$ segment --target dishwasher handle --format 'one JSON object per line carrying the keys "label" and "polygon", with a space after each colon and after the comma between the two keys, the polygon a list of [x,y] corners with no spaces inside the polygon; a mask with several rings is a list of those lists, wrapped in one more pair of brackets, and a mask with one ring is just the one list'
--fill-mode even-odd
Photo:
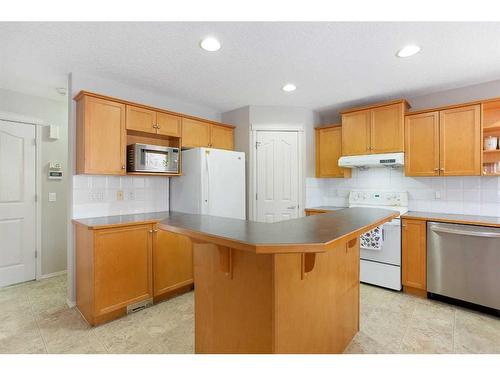
{"label": "dishwasher handle", "polygon": [[454,229],[432,225],[429,229],[435,232],[439,232],[451,234],[462,235],[478,237],[495,238],[500,238],[500,233],[495,232],[471,231],[464,230],[458,229]]}

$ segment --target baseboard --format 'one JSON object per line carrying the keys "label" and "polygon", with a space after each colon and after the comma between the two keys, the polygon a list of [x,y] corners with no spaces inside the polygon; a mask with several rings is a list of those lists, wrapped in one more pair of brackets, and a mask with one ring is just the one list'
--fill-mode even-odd
{"label": "baseboard", "polygon": [[61,271],[58,271],[53,273],[47,274],[42,275],[37,278],[37,280],[41,280],[58,276],[66,274],[68,272],[65,270]]}
{"label": "baseboard", "polygon": [[67,304],[69,308],[72,308],[76,306],[76,301],[72,301],[67,298],[66,300],[66,304]]}

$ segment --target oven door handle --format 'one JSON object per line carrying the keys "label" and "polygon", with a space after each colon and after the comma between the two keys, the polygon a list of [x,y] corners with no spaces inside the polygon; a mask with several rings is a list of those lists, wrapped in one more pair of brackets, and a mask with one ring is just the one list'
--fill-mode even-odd
{"label": "oven door handle", "polygon": [[456,229],[447,228],[433,225],[429,227],[432,231],[437,232],[450,234],[461,235],[472,236],[477,237],[496,238],[500,238],[500,233],[492,232],[482,232],[484,231],[479,232]]}

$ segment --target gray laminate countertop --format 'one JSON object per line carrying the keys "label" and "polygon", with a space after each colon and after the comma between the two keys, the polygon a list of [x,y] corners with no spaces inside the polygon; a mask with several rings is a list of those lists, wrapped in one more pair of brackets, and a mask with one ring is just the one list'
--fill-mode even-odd
{"label": "gray laminate countertop", "polygon": [[448,223],[465,224],[486,226],[495,227],[500,227],[500,217],[485,216],[475,215],[453,214],[440,213],[434,212],[427,212],[409,211],[401,216],[400,218],[417,220],[434,221]]}
{"label": "gray laminate countertop", "polygon": [[120,215],[106,216],[89,218],[73,219],[73,222],[77,224],[89,227],[89,229],[101,229],[109,227],[143,224],[151,224],[156,223],[171,216],[173,212],[165,211],[160,212],[154,212]]}
{"label": "gray laminate countertop", "polygon": [[388,210],[372,208],[347,208],[332,213],[328,213],[273,223],[258,222],[204,215],[186,214],[179,214],[171,215],[158,223],[160,229],[186,235],[192,238],[207,242],[211,242],[223,246],[263,253],[310,252],[322,252],[327,250],[326,246],[338,241],[357,238],[363,233],[399,216],[399,212]]}

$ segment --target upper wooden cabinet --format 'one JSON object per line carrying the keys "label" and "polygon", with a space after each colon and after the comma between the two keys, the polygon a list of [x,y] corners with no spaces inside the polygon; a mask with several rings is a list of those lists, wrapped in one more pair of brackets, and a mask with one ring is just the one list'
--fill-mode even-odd
{"label": "upper wooden cabinet", "polygon": [[77,174],[93,174],[124,175],[126,172],[126,132],[125,127],[126,109],[124,104],[113,101],[86,95],[80,95],[76,98],[77,104]]}
{"label": "upper wooden cabinet", "polygon": [[440,111],[440,174],[444,176],[471,175],[481,175],[481,119],[480,105],[473,105]]}
{"label": "upper wooden cabinet", "polygon": [[234,149],[234,133],[233,128],[229,126],[219,125],[207,122],[185,118],[183,118],[182,125],[182,147],[210,147],[230,150]]}
{"label": "upper wooden cabinet", "polygon": [[402,224],[402,283],[406,291],[414,292],[417,294],[424,295],[426,291],[426,221],[403,219]]}
{"label": "upper wooden cabinet", "polygon": [[205,122],[200,121],[191,119],[183,118],[182,123],[182,147],[210,147],[210,124]]}
{"label": "upper wooden cabinet", "polygon": [[156,111],[130,105],[126,105],[126,129],[156,134]]}
{"label": "upper wooden cabinet", "polygon": [[399,100],[393,102],[360,108],[355,108],[342,112],[342,127],[343,131],[342,144],[342,151],[343,155],[358,155],[397,152],[402,152],[404,149],[404,115],[409,106],[405,100]]}
{"label": "upper wooden cabinet", "polygon": [[161,112],[156,112],[156,128],[157,134],[176,137],[181,137],[182,121],[181,117]]}
{"label": "upper wooden cabinet", "polygon": [[407,115],[405,121],[405,175],[410,176],[444,176],[481,175],[481,133],[480,104],[436,111]]}
{"label": "upper wooden cabinet", "polygon": [[334,125],[315,129],[316,137],[316,177],[338,177],[342,178],[347,177],[351,177],[351,173],[350,169],[340,168],[338,165],[338,161],[342,154],[342,127],[339,125]]}
{"label": "upper wooden cabinet", "polygon": [[342,125],[343,129],[342,146],[342,155],[362,155],[371,153],[370,146],[370,129],[371,131],[370,122],[371,122],[370,111],[366,110],[367,111],[362,111],[345,114],[342,115]]}
{"label": "upper wooden cabinet", "polygon": [[375,108],[371,112],[371,127],[370,131],[371,149],[372,153],[384,153],[402,151],[404,150],[404,121],[405,107],[404,103],[399,103]]}
{"label": "upper wooden cabinet", "polygon": [[176,137],[181,137],[181,117],[140,107],[130,105],[126,105],[126,129],[153,134],[158,134]]}
{"label": "upper wooden cabinet", "polygon": [[405,174],[408,176],[439,176],[439,112],[430,112],[410,116],[406,116],[405,123]]}
{"label": "upper wooden cabinet", "polygon": [[210,136],[211,138],[210,147],[222,149],[233,150],[234,148],[234,133],[232,128],[225,126],[220,126],[215,124],[211,124]]}

